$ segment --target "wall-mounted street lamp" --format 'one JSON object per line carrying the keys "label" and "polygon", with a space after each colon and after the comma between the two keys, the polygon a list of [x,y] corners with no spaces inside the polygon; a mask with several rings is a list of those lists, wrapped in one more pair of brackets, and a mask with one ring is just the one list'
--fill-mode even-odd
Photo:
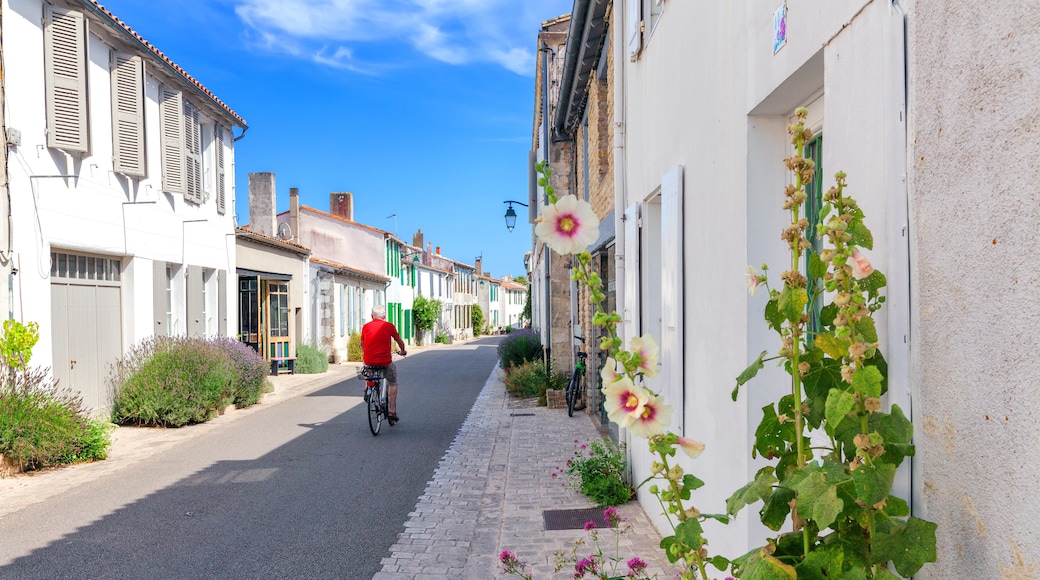
{"label": "wall-mounted street lamp", "polygon": [[528,205],[518,201],[508,200],[502,202],[509,204],[506,211],[505,216],[507,231],[512,232],[515,226],[517,215],[512,206],[514,203],[525,207],[529,207]]}

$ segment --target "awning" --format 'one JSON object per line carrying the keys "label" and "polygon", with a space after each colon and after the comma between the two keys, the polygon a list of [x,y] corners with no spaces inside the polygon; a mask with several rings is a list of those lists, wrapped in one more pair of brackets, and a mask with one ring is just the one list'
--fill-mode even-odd
{"label": "awning", "polygon": [[268,280],[283,281],[291,281],[293,275],[289,274],[285,274],[265,272],[252,270],[241,268],[237,268],[236,271],[239,276],[252,277],[256,277]]}

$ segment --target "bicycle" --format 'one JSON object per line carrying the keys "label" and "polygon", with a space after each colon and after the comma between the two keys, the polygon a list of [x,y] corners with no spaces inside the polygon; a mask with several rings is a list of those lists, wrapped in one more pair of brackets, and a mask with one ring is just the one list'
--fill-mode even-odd
{"label": "bicycle", "polygon": [[[568,409],[568,415],[572,417],[575,410],[584,410],[587,404],[585,398],[585,394],[586,388],[584,379],[586,372],[586,363],[588,354],[576,347],[576,360],[574,369],[566,390],[566,398]],[[582,337],[574,336],[584,344],[585,340]]]}
{"label": "bicycle", "polygon": [[388,398],[388,387],[385,377],[385,371],[386,367],[366,365],[358,369],[358,379],[366,381],[364,396],[368,411],[368,419],[370,430],[373,436],[377,436],[383,421],[388,419],[389,415]]}

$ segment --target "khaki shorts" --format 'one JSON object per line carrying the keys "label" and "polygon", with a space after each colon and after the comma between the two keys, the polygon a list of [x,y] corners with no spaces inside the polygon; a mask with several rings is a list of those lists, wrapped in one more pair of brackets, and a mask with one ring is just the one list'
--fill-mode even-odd
{"label": "khaki shorts", "polygon": [[392,363],[385,368],[385,377],[388,386],[397,386],[398,382],[396,367],[395,363]]}

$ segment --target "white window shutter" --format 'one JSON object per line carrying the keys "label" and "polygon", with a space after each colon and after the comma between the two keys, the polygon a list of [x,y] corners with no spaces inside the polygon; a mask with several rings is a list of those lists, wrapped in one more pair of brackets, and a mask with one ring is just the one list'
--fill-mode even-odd
{"label": "white window shutter", "polygon": [[626,345],[632,337],[639,335],[639,323],[638,314],[641,301],[640,292],[640,233],[641,203],[637,202],[626,209],[624,215],[625,242],[624,247],[623,279],[625,294],[623,307],[623,339]]}
{"label": "white window shutter", "polygon": [[628,0],[628,5],[626,27],[629,57],[634,61],[637,57],[642,46],[642,24],[643,20],[642,9],[642,0]]}
{"label": "white window shutter", "polygon": [[186,189],[184,195],[185,199],[199,204],[203,203],[200,121],[199,110],[187,100],[183,103],[185,147],[182,153],[185,160]]}
{"label": "white window shutter", "polygon": [[113,170],[124,175],[139,177],[145,177],[144,117],[143,100],[143,78],[144,64],[141,57],[113,51],[111,55],[111,82],[113,137]]}
{"label": "white window shutter", "polygon": [[672,424],[678,434],[683,434],[684,361],[683,260],[683,168],[680,164],[662,178],[661,189],[662,206],[661,241],[662,334],[660,348],[660,360],[662,364],[661,384],[666,398],[673,407],[674,413]]}
{"label": "white window shutter", "polygon": [[161,125],[163,190],[170,193],[185,194],[184,131],[182,96],[181,92],[164,86],[160,90]]}
{"label": "white window shutter", "polygon": [[226,211],[225,166],[224,158],[225,136],[225,129],[219,125],[214,125],[215,136],[216,182],[216,200],[217,210],[219,214],[223,215]]}
{"label": "white window shutter", "polygon": [[89,148],[87,97],[86,42],[86,24],[82,13],[66,10],[45,4],[45,29],[44,33],[46,106],[47,116],[47,146],[71,152],[87,153]]}

